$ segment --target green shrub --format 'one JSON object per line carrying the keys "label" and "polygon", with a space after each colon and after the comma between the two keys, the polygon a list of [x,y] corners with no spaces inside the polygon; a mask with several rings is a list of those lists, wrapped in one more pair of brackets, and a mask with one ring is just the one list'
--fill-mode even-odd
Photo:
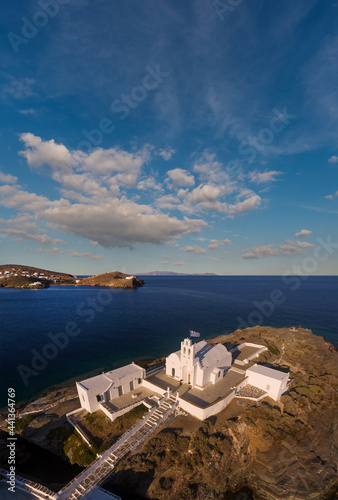
{"label": "green shrub", "polygon": [[280,351],[276,348],[270,345],[268,347],[269,351],[273,354],[278,355],[280,354]]}
{"label": "green shrub", "polygon": [[16,418],[15,423],[15,431],[19,432],[23,430],[38,414],[39,413],[33,413],[35,414],[30,414],[20,419]]}

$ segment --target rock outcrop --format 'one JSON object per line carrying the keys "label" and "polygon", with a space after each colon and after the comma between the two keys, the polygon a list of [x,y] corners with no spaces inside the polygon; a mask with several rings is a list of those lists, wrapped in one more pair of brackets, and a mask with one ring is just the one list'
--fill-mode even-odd
{"label": "rock outcrop", "polygon": [[144,281],[136,276],[130,275],[116,271],[114,272],[106,273],[99,275],[87,278],[83,278],[79,283],[81,285],[98,286],[102,286],[124,288],[136,288],[144,285]]}
{"label": "rock outcrop", "polygon": [[[288,369],[293,382],[289,389],[277,403],[268,398],[256,403],[236,399],[222,412],[202,423],[189,416],[180,416],[127,458],[119,464],[109,483],[129,491],[131,486],[135,492],[148,498],[167,499],[224,499],[227,493],[242,491],[246,487],[253,491],[254,498],[261,500],[321,500],[333,497],[338,485],[337,478],[338,428],[337,409],[338,353],[332,344],[304,329],[273,329],[265,326],[236,331],[230,335],[219,337],[210,343],[222,342],[230,346],[246,341],[269,345],[269,350],[261,354],[259,361]],[[250,498],[245,492],[238,498]]]}

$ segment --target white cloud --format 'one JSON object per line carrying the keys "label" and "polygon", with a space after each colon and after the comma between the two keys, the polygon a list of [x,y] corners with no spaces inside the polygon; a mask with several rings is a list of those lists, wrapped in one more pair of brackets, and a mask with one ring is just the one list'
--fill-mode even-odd
{"label": "white cloud", "polygon": [[261,205],[261,201],[262,201],[259,195],[254,195],[249,198],[243,201],[244,202],[239,202],[228,207],[228,213],[231,214],[238,214],[243,213],[247,211],[251,211],[260,207]]}
{"label": "white cloud", "polygon": [[279,171],[270,171],[260,172],[256,170],[255,171],[249,172],[248,176],[251,181],[257,183],[257,184],[266,183],[277,181],[276,176],[280,175],[283,173]]}
{"label": "white cloud", "polygon": [[166,148],[168,149],[160,149],[156,154],[162,157],[163,159],[167,161],[171,159],[171,157],[177,152],[171,147]]}
{"label": "white cloud", "polygon": [[156,204],[159,208],[166,209],[176,209],[178,204],[180,203],[180,201],[177,197],[170,195],[164,195],[156,200]]}
{"label": "white cloud", "polygon": [[163,188],[161,184],[159,183],[157,183],[156,179],[153,177],[147,177],[149,178],[142,179],[137,185],[137,189],[142,190],[150,190],[163,191]]}
{"label": "white cloud", "polygon": [[1,171],[0,172],[0,182],[6,184],[15,184],[17,181],[17,177],[10,174],[6,174]]}
{"label": "white cloud", "polygon": [[175,188],[187,186],[192,187],[195,183],[195,179],[193,175],[186,170],[179,168],[175,168],[177,169],[170,170],[167,172],[167,176],[166,183],[171,187]]}
{"label": "white cloud", "polygon": [[220,247],[218,246],[231,245],[232,245],[232,241],[230,239],[226,239],[222,240],[212,239],[209,244],[208,247],[209,250],[216,249]]}
{"label": "white cloud", "polygon": [[308,236],[312,234],[312,231],[304,229],[303,229],[299,232],[295,233],[295,237],[304,237]]}
{"label": "white cloud", "polygon": [[94,255],[90,253],[86,252],[81,253],[75,252],[73,252],[72,251],[71,256],[76,257],[84,257],[93,260],[98,260],[102,258],[102,257],[98,255]]}
{"label": "white cloud", "polygon": [[314,247],[315,247],[315,245],[308,242],[303,241],[303,242],[297,240],[296,243],[299,246],[303,248]]}
{"label": "white cloud", "polygon": [[208,248],[209,250],[216,249],[219,247],[220,242],[218,240],[214,239],[212,240],[210,240],[210,242],[208,246]]}
{"label": "white cloud", "polygon": [[325,196],[326,199],[332,200],[338,197],[338,189],[335,193]]}
{"label": "white cloud", "polygon": [[39,251],[39,252],[43,252],[47,254],[48,255],[60,254],[64,254],[66,252],[59,250],[59,248],[58,247],[54,247],[50,249],[44,249],[40,248]]}
{"label": "white cloud", "polygon": [[41,196],[22,190],[20,186],[13,186],[5,185],[0,187],[0,204],[5,207],[10,208],[19,208],[24,210],[33,211],[38,210],[45,207],[50,203],[47,197]]}
{"label": "white cloud", "polygon": [[203,220],[186,218],[182,220],[163,214],[155,212],[150,206],[137,204],[124,198],[118,199],[114,198],[99,205],[69,204],[52,206],[39,212],[39,215],[51,223],[60,230],[96,241],[104,247],[127,246],[131,247],[134,243],[150,243],[159,244],[185,234],[198,232],[207,225]]}
{"label": "white cloud", "polygon": [[206,253],[206,250],[197,245],[193,245],[195,246],[186,246],[181,248],[182,251],[189,252],[193,253],[198,254]]}
{"label": "white cloud", "polygon": [[163,259],[170,259],[173,257],[169,256],[171,255],[165,254],[161,256]]}
{"label": "white cloud", "polygon": [[338,156],[333,156],[329,158],[328,161],[330,163],[338,163]]}
{"label": "white cloud", "polygon": [[271,244],[265,245],[255,247],[251,247],[251,249],[242,254],[242,259],[260,259],[265,257],[276,256],[280,256],[282,255],[287,256],[291,256],[302,253],[304,252],[301,249],[291,244],[287,244],[279,245],[279,247],[273,248]]}
{"label": "white cloud", "polygon": [[220,261],[221,263],[221,259],[212,257],[208,257],[208,259],[219,263]]}
{"label": "white cloud", "polygon": [[180,266],[184,265],[184,262],[175,262],[174,265],[176,266]]}
{"label": "white cloud", "polygon": [[32,167],[39,167],[43,165],[55,166],[57,165],[63,168],[69,167],[75,164],[75,162],[69,150],[64,145],[55,143],[54,138],[48,141],[44,141],[39,137],[31,133],[20,133],[20,139],[25,145],[25,150],[19,153],[26,158],[28,164]]}
{"label": "white cloud", "polygon": [[165,265],[169,264],[169,261],[161,261],[162,266],[163,265]]}

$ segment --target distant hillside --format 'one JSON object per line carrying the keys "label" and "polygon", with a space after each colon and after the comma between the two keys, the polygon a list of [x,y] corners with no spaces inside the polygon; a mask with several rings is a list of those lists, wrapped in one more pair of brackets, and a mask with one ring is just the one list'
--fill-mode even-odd
{"label": "distant hillside", "polygon": [[144,281],[134,275],[130,275],[115,271],[116,272],[105,273],[100,275],[94,276],[87,278],[82,278],[79,283],[80,285],[99,286],[103,286],[123,288],[136,288],[144,285]]}
{"label": "distant hillside", "polygon": [[138,273],[139,275],[144,276],[217,276],[217,274],[213,273],[201,273],[193,274],[185,273],[181,273],[166,271],[152,271],[150,272],[142,273]]}
{"label": "distant hillside", "polygon": [[45,288],[53,284],[57,285],[64,284],[75,284],[75,279],[71,274],[56,272],[30,266],[10,264],[6,265],[0,265],[0,287],[19,288]]}

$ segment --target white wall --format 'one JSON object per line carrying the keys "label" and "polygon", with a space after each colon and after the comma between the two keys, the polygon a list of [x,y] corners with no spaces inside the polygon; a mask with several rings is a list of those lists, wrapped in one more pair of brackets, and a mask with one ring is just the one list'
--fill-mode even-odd
{"label": "white wall", "polygon": [[171,353],[166,359],[166,375],[171,376],[172,376],[172,370],[174,367],[175,371],[175,379],[180,380],[182,377],[182,372],[180,359],[176,353]]}
{"label": "white wall", "polygon": [[268,396],[277,401],[281,395],[287,388],[288,374],[285,374],[285,378],[278,380],[263,374],[256,373],[249,370],[247,370],[248,382],[249,384],[259,388],[267,392]]}
{"label": "white wall", "polygon": [[153,384],[149,381],[145,379],[143,379],[142,382],[142,386],[149,389],[155,393],[159,394],[163,396],[166,392],[166,389],[163,389]]}
{"label": "white wall", "polygon": [[195,417],[200,420],[204,420],[208,418],[213,415],[215,415],[221,411],[231,402],[235,395],[234,389],[227,397],[210,406],[206,408],[200,408],[189,402],[181,398],[179,400],[179,407],[186,411]]}

